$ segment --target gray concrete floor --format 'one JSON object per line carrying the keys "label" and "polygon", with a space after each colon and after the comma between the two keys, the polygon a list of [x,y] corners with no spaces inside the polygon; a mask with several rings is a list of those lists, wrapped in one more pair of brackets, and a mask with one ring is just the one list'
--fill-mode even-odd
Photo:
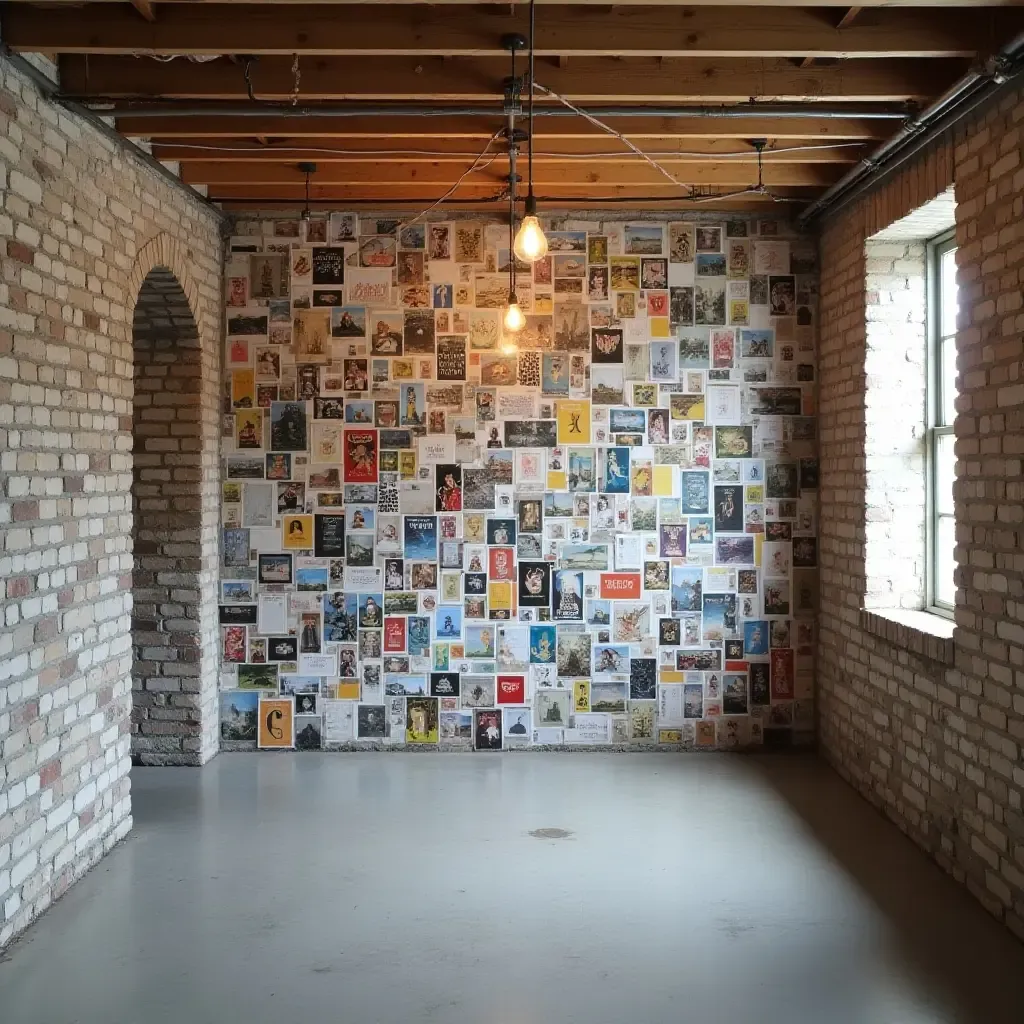
{"label": "gray concrete floor", "polygon": [[[135,833],[6,952],[0,963],[0,1020],[5,1024],[201,1024],[298,1022],[496,1024],[754,1024],[1019,1024],[1024,1018],[1024,948],[815,757],[627,755],[226,754],[203,769],[134,769]],[[572,831],[567,839],[537,840],[529,831],[548,826]]]}

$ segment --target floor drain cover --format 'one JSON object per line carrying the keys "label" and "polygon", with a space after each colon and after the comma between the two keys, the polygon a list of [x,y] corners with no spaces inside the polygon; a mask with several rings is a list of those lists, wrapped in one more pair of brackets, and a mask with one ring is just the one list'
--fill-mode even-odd
{"label": "floor drain cover", "polygon": [[540,828],[529,832],[530,836],[540,839],[564,839],[569,837],[573,834],[571,831],[559,828]]}

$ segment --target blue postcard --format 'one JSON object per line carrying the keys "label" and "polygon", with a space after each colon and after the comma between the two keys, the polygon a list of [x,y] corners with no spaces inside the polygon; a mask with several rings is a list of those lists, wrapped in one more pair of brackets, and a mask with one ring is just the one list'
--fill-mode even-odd
{"label": "blue postcard", "polygon": [[344,409],[345,417],[345,422],[361,424],[372,426],[374,421],[374,400],[346,400]]}
{"label": "blue postcard", "polygon": [[404,558],[428,561],[437,561],[438,555],[437,517],[432,515],[405,515],[404,520]]}
{"label": "blue postcard", "polygon": [[767,620],[746,620],[744,624],[744,655],[767,655],[769,651],[769,629]]}
{"label": "blue postcard", "polygon": [[587,610],[587,615],[586,620],[588,625],[597,626],[610,627],[612,622],[611,609],[611,600],[596,599],[588,599],[586,604]]}
{"label": "blue postcard", "polygon": [[758,329],[742,328],[740,332],[740,355],[745,358],[771,358],[774,354],[774,329]]}
{"label": "blue postcard", "polygon": [[596,488],[595,459],[594,450],[589,448],[570,448],[568,452],[568,472],[567,483],[569,492],[594,492]]}
{"label": "blue postcard", "polygon": [[647,428],[646,410],[642,409],[622,408],[610,408],[610,424],[609,429],[612,434],[623,433],[641,433],[646,434]]}
{"label": "blue postcard", "polygon": [[385,673],[385,694],[389,696],[425,696],[427,692],[427,677],[419,675],[397,674]]}
{"label": "blue postcard", "polygon": [[408,616],[408,648],[410,656],[419,656],[427,654],[430,648],[430,616]]}
{"label": "blue postcard", "polygon": [[690,516],[689,524],[688,546],[692,553],[694,548],[704,546],[709,548],[713,547],[713,517],[707,516]]}
{"label": "blue postcard", "polygon": [[702,608],[702,584],[703,572],[702,568],[673,567],[671,571],[671,613],[684,612],[700,612]]}
{"label": "blue postcard", "polygon": [[628,673],[630,669],[630,649],[628,644],[621,645],[599,644],[594,647],[594,675],[604,677]]}
{"label": "blue postcard", "polygon": [[488,625],[475,625],[466,627],[465,649],[464,653],[467,658],[493,658],[495,654],[495,637],[496,631],[495,627]]}
{"label": "blue postcard", "polygon": [[583,621],[583,584],[584,574],[579,572],[560,570],[553,573],[553,597],[552,618],[556,620],[569,621]]}
{"label": "blue postcard", "polygon": [[295,573],[296,589],[300,591],[326,591],[329,583],[329,571],[327,566],[321,567],[297,567]]}
{"label": "blue postcard", "polygon": [[376,510],[374,506],[364,505],[345,505],[345,531],[375,530],[375,516]]}
{"label": "blue postcard", "polygon": [[736,594],[726,594],[720,593],[710,594],[704,593],[702,601],[703,623],[703,636],[705,640],[716,640],[723,639],[734,634],[736,630]]}
{"label": "blue postcard", "polygon": [[437,609],[435,616],[436,638],[440,640],[461,638],[462,630],[462,620],[463,610],[461,606],[450,606],[446,605]]}
{"label": "blue postcard", "polygon": [[630,489],[629,473],[630,467],[630,451],[627,446],[607,448],[605,460],[605,471],[602,489],[605,493],[616,494],[628,494]]}
{"label": "blue postcard", "polygon": [[709,491],[708,474],[703,471],[692,471],[684,470],[680,472],[681,486],[681,508],[684,515],[707,515],[709,511]]}
{"label": "blue postcard", "polygon": [[551,664],[555,662],[556,628],[552,625],[530,625],[530,662],[537,664]]}
{"label": "blue postcard", "polygon": [[325,593],[322,599],[324,641],[329,642],[355,642],[357,638],[358,603],[356,594],[345,594],[341,592]]}
{"label": "blue postcard", "polygon": [[568,394],[570,387],[570,358],[568,353],[542,353],[542,390],[544,394]]}

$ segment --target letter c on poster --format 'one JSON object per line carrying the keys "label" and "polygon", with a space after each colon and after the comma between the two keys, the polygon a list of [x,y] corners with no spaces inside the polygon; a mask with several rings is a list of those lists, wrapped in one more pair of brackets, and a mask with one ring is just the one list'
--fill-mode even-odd
{"label": "letter c on poster", "polygon": [[284,735],[283,730],[280,726],[276,724],[282,720],[284,716],[281,710],[275,708],[268,713],[266,717],[266,723],[267,731],[273,739],[282,740]]}

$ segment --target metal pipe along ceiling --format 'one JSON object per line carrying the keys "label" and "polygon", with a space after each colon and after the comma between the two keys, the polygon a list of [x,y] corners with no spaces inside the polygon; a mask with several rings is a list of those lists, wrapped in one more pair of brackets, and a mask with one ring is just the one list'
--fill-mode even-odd
{"label": "metal pipe along ceiling", "polygon": [[[394,105],[368,104],[305,106],[299,107],[269,103],[247,104],[174,106],[162,105],[134,105],[130,103],[68,97],[70,101],[86,103],[91,111],[97,115],[166,118],[198,116],[245,117],[279,116],[287,118],[381,116],[421,116],[506,117],[504,108],[492,105],[448,106],[432,104],[410,104]],[[910,114],[907,107],[900,105],[856,105],[829,106],[811,102],[803,104],[761,104],[652,106],[648,105],[618,105],[588,106],[586,111],[596,117],[667,117],[730,118],[757,117],[827,119],[851,118],[866,119],[906,120]],[[535,117],[577,117],[573,111],[560,106],[536,109]]]}
{"label": "metal pipe along ceiling", "polygon": [[800,214],[798,220],[805,223],[820,215],[828,208],[846,204],[878,182],[874,172],[888,173],[900,166],[936,137],[986,100],[1002,85],[1019,75],[1024,69],[1024,33],[1020,33],[983,67],[970,71],[893,136],[860,162]]}

